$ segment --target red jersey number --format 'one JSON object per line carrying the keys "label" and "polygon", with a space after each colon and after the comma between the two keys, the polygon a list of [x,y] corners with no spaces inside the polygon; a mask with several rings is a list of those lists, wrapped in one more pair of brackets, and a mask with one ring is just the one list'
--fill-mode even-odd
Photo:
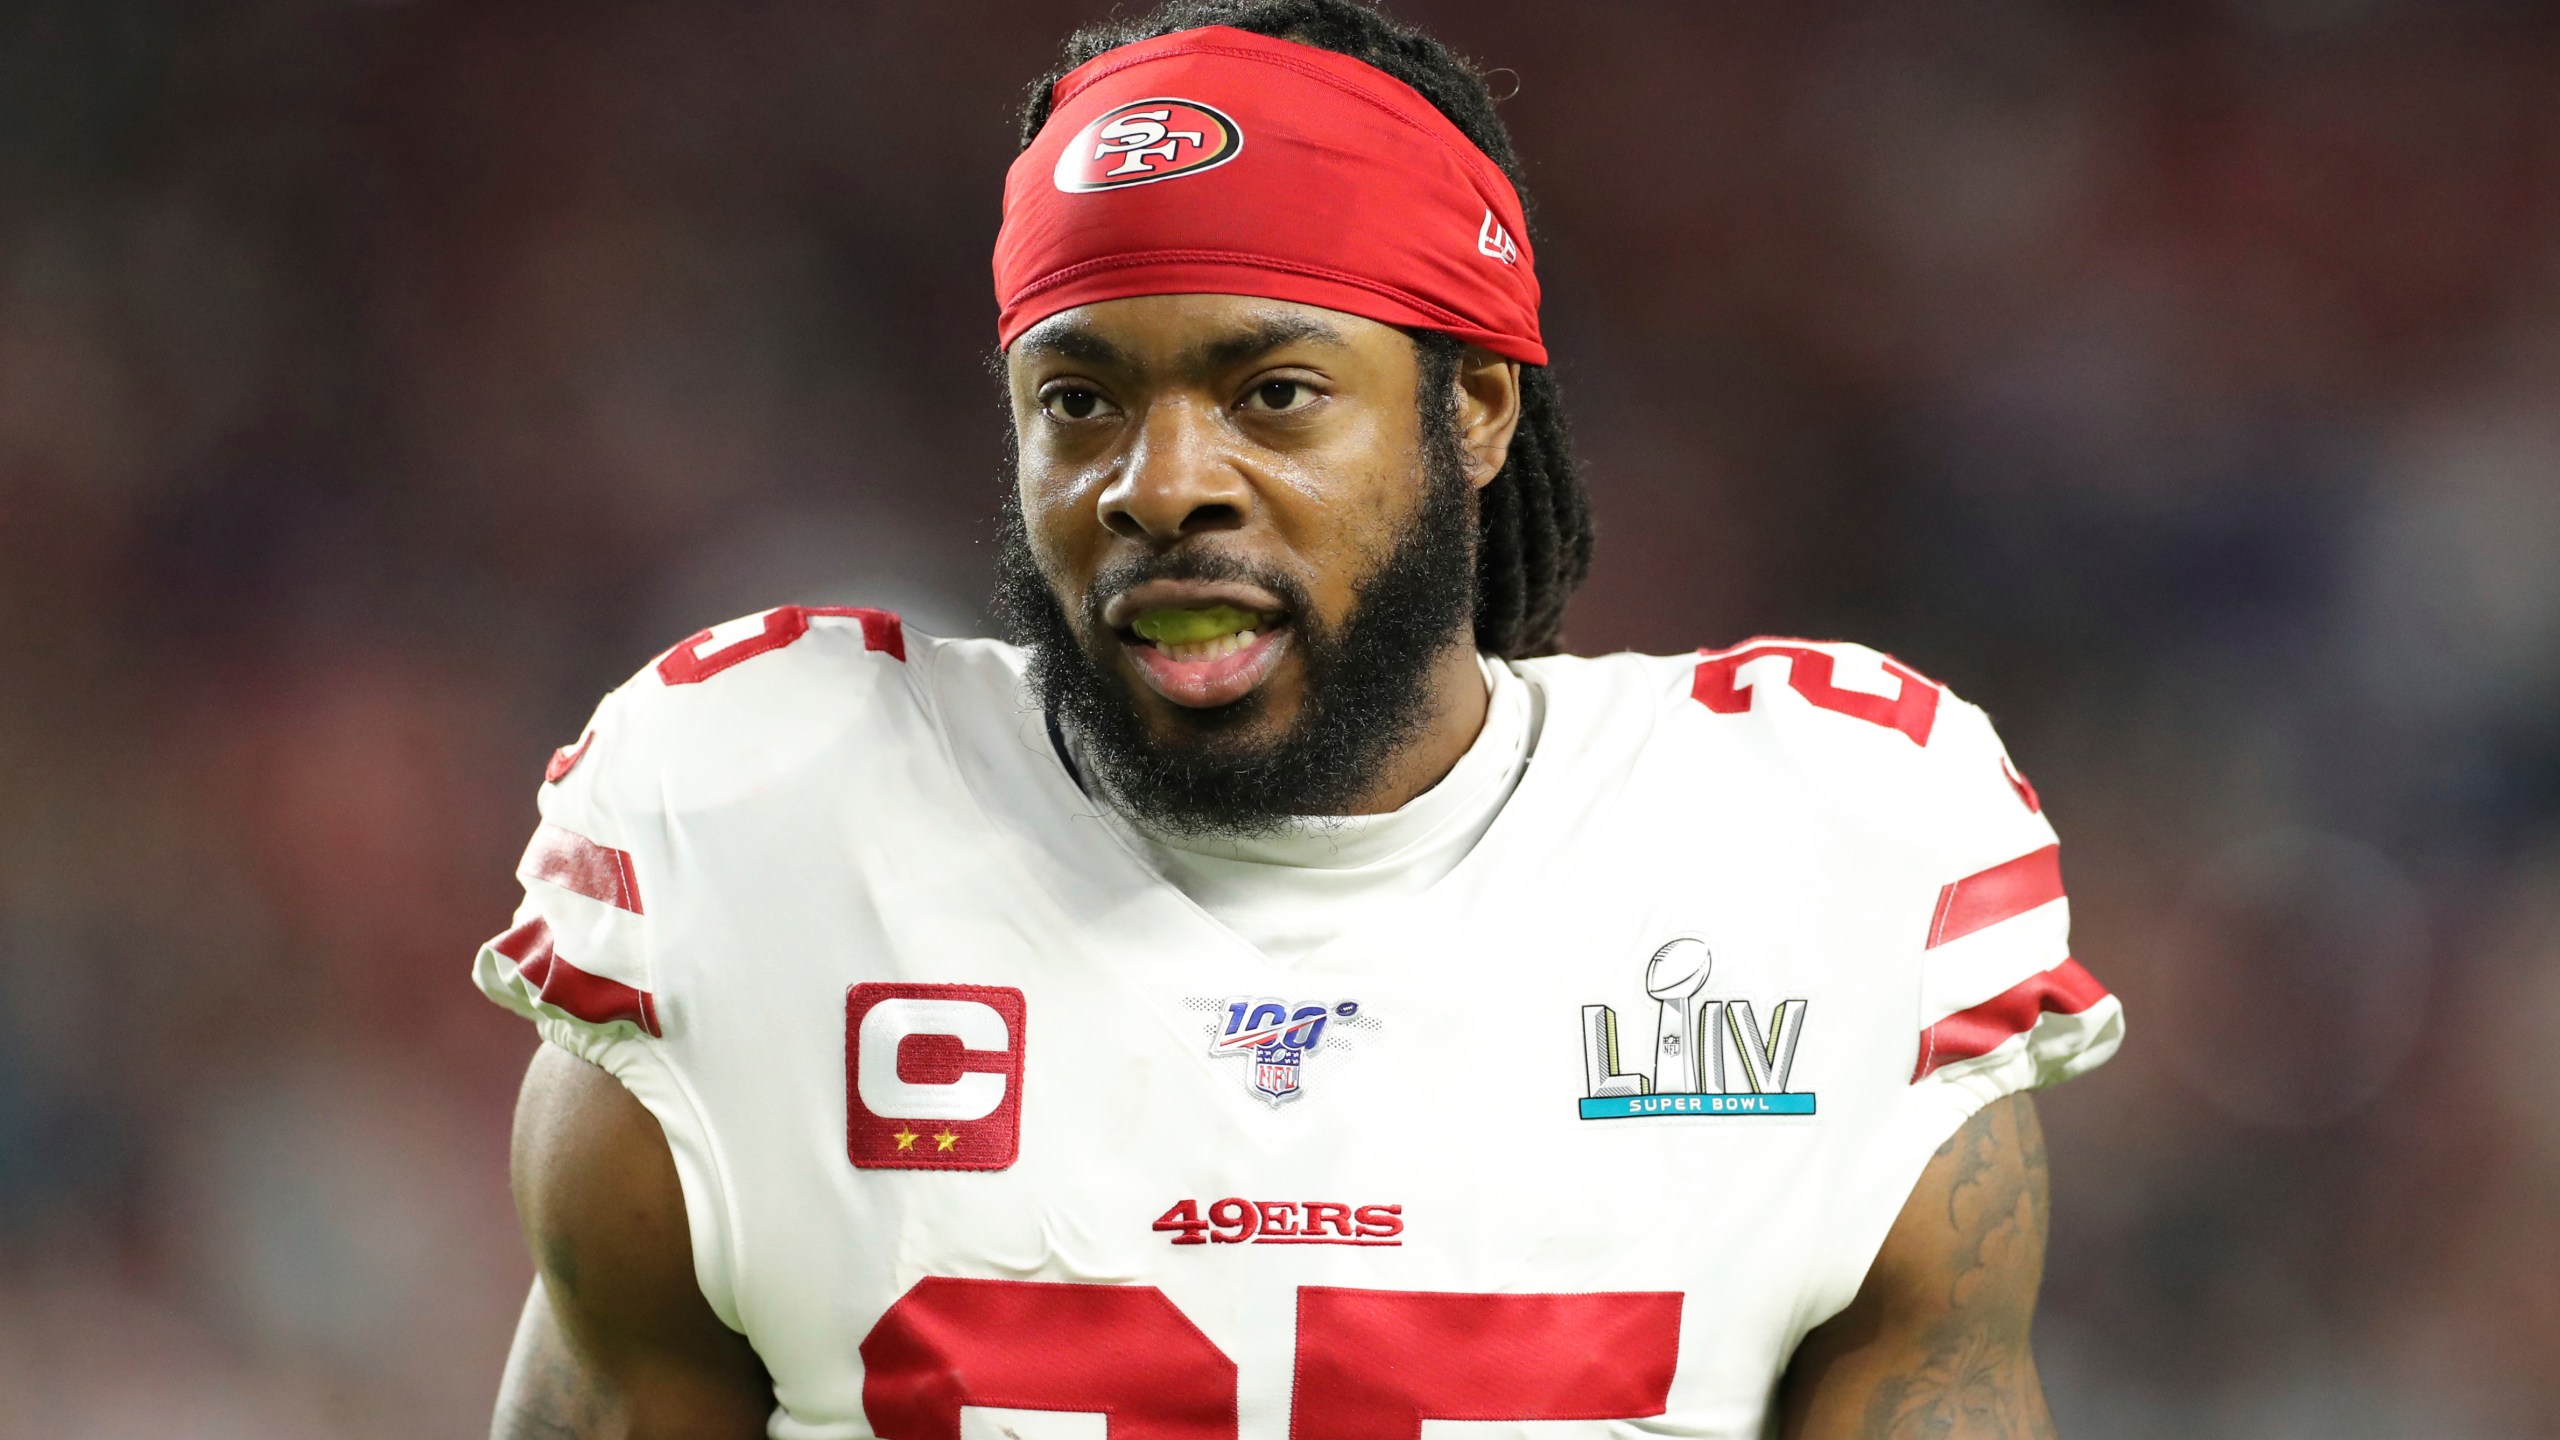
{"label": "red jersey number", "polygon": [[1917,745],[1925,746],[1932,731],[1941,694],[1939,685],[1890,657],[1881,657],[1884,670],[1898,682],[1898,692],[1890,697],[1841,688],[1834,683],[1836,656],[1808,642],[1755,640],[1723,652],[1705,652],[1693,675],[1693,697],[1712,712],[1730,714],[1750,711],[1755,692],[1740,685],[1738,672],[1746,663],[1770,656],[1789,657],[1788,683],[1803,699],[1822,709],[1902,732]]}
{"label": "red jersey number", "polygon": [[862,1403],[873,1430],[885,1440],[959,1440],[963,1405],[1107,1413],[1113,1440],[1229,1440],[1237,1434],[1236,1366],[1156,1288],[929,1277],[918,1282],[885,1313],[859,1347],[866,1371]]}
{"label": "red jersey number", "polygon": [[1306,1287],[1300,1288],[1292,1440],[1419,1440],[1425,1419],[1492,1421],[1635,1419],[1663,1414],[1676,1363],[1682,1297],[1678,1293],[1502,1294],[1406,1292]]}
{"label": "red jersey number", "polygon": [[857,607],[788,605],[765,613],[761,631],[712,648],[713,632],[707,628],[681,642],[660,658],[655,667],[663,683],[672,686],[700,683],[744,661],[789,646],[808,632],[812,617],[837,617],[858,619],[868,649],[885,652],[902,661],[905,657],[901,620],[894,613]]}
{"label": "red jersey number", "polygon": [[[1299,1288],[1291,1440],[1419,1440],[1425,1419],[1510,1421],[1636,1419],[1664,1414],[1677,1360],[1681,1296],[1666,1292],[1541,1295],[1381,1291],[1308,1286]],[[882,1440],[958,1440],[963,1406],[1107,1413],[1113,1440],[1236,1440],[1236,1364],[1154,1287],[932,1278],[922,1280],[887,1311],[862,1343],[865,1413]]]}

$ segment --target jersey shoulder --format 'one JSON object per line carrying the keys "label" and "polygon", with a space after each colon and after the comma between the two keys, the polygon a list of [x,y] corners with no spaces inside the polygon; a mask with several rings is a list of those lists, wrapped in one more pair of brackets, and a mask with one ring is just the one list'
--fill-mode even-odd
{"label": "jersey shoulder", "polygon": [[1686,654],[1543,658],[1521,666],[1553,696],[1579,698],[1580,708],[1643,713],[1649,720],[1641,748],[1726,795],[1739,788],[1814,807],[1864,829],[1940,851],[1951,864],[1978,856],[1985,865],[2053,842],[2040,797],[2016,767],[1986,713],[1905,661],[1856,642],[1766,636]]}
{"label": "jersey shoulder", "polygon": [[1006,647],[985,641],[944,640],[918,633],[891,612],[863,607],[784,605],[707,627],[659,655],[606,697],[579,739],[556,757],[544,787],[547,798],[578,796],[623,818],[718,805],[774,786],[812,763],[858,750],[865,762],[906,768],[941,752],[935,680],[1003,684],[1018,667]]}
{"label": "jersey shoulder", "polygon": [[2071,954],[2060,844],[2038,794],[2012,760],[1986,713],[1906,662],[1855,643],[1766,637],[1686,655],[1531,662],[1557,694],[1649,710],[1623,784],[1642,799],[1658,837],[1738,833],[1834,868],[1850,905],[1883,925],[1874,953],[1902,983],[1876,988],[1873,998],[1912,1005],[1920,1031],[1912,1082],[1932,1079],[1965,1088],[1972,1104],[2072,1077],[2102,1063],[2122,1041],[2122,1006]]}
{"label": "jersey shoulder", "polygon": [[600,1063],[607,1042],[630,1029],[658,1035],[660,985],[650,939],[651,922],[707,836],[731,833],[740,819],[762,834],[803,834],[830,798],[926,776],[946,751],[924,671],[945,670],[993,690],[1015,668],[1006,646],[919,636],[885,610],[781,606],[701,630],[660,655],[604,698],[576,740],[553,754],[537,792],[539,823],[517,866],[526,894],[513,928],[482,947],[477,976],[490,997],[537,1020],[547,1038]]}

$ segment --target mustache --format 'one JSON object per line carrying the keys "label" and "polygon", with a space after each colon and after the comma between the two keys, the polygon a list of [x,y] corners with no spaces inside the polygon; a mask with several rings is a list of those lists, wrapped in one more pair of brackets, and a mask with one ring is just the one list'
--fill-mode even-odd
{"label": "mustache", "polygon": [[1180,549],[1152,556],[1134,556],[1108,563],[1096,572],[1081,608],[1086,632],[1098,633],[1105,629],[1101,619],[1110,602],[1140,584],[1156,580],[1224,582],[1257,586],[1280,598],[1292,616],[1304,625],[1311,620],[1307,590],[1296,577],[1280,569],[1255,564],[1217,549]]}

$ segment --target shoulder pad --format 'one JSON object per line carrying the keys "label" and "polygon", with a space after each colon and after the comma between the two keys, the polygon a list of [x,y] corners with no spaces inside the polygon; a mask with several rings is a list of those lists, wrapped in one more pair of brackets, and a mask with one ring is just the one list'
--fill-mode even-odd
{"label": "shoulder pad", "polygon": [[922,724],[924,706],[910,667],[911,650],[920,660],[937,642],[907,630],[894,613],[866,608],[788,605],[711,626],[668,649],[609,696],[584,744],[596,746],[589,786],[626,814],[716,802],[776,780],[855,731],[873,737],[874,749],[894,747],[898,735]]}
{"label": "shoulder pad", "polygon": [[[1926,748],[1935,733],[1945,688],[1891,656],[1851,642],[1758,637],[1723,650],[1702,650],[1690,673],[1689,697],[1715,714],[1761,714],[1776,724],[1824,711],[1904,736],[1913,745]],[[1791,692],[1796,703],[1768,703],[1768,691],[1779,687]]]}
{"label": "shoulder pad", "polygon": [[1841,811],[1858,814],[1877,829],[1902,832],[1928,847],[1991,863],[2052,842],[2039,797],[2010,760],[1987,715],[1913,667],[1870,647],[1844,642],[1765,637],[1687,659],[1683,693],[1670,703],[1704,721],[1703,734],[1723,736],[1782,773],[1792,773],[1802,791],[1827,795]]}

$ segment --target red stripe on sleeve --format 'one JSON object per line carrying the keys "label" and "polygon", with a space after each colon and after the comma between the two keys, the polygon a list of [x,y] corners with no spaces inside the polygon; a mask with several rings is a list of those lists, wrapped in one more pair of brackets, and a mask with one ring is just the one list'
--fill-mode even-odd
{"label": "red stripe on sleeve", "polygon": [[2051,845],[1943,886],[1925,948],[1934,948],[2065,897],[2057,845]]}
{"label": "red stripe on sleeve", "polygon": [[599,1025],[624,1020],[637,1024],[653,1037],[661,1034],[651,993],[583,970],[556,954],[547,924],[537,916],[491,940],[490,947],[515,964],[519,975],[534,983],[538,999],[582,1021]]}
{"label": "red stripe on sleeve", "polygon": [[548,881],[571,891],[634,914],[643,914],[632,858],[628,852],[603,845],[547,821],[538,827],[518,867],[519,875]]}
{"label": "red stripe on sleeve", "polygon": [[556,785],[562,781],[585,755],[595,739],[595,731],[589,730],[575,747],[562,747],[556,750],[545,768],[544,777],[546,783]]}
{"label": "red stripe on sleeve", "polygon": [[2044,1013],[2077,1014],[2109,996],[2109,991],[2075,959],[2065,959],[2061,964],[2024,981],[1992,999],[1947,1017],[1923,1031],[1913,1083],[1944,1065],[1986,1054],[2011,1038],[2032,1029]]}

